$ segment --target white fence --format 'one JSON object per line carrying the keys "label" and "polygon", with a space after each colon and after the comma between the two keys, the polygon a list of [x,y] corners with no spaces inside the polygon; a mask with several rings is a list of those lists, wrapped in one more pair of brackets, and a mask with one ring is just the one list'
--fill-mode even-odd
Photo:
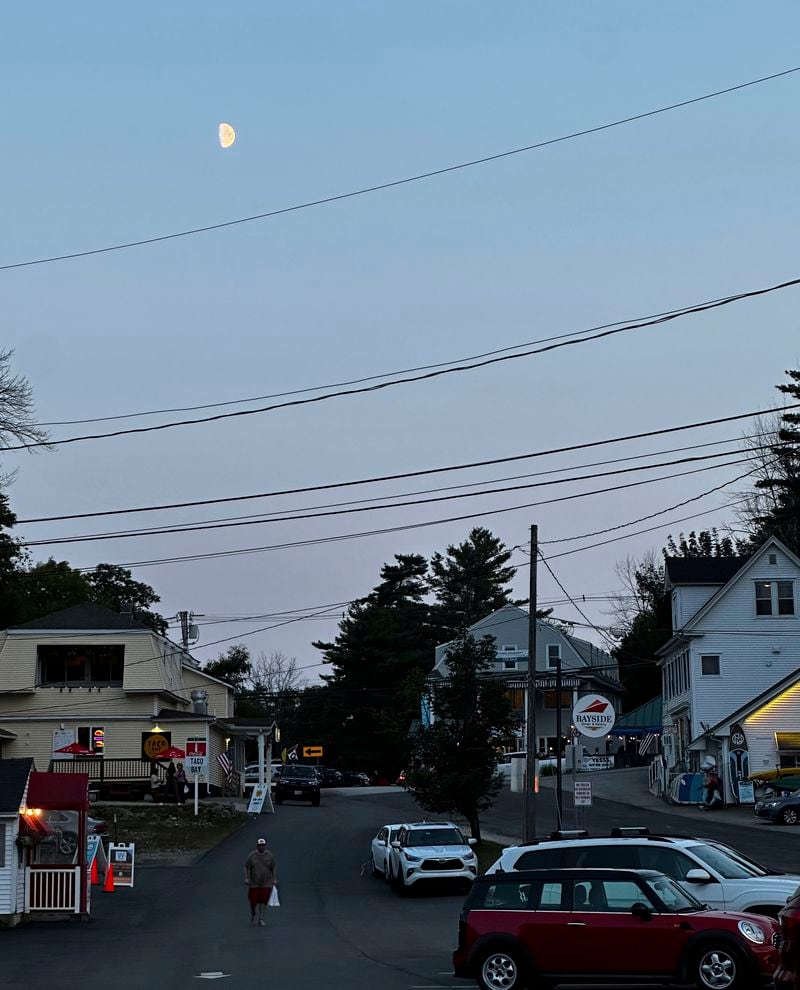
{"label": "white fence", "polygon": [[25,911],[66,911],[78,913],[80,908],[80,867],[69,867],[35,868],[28,867],[25,871]]}

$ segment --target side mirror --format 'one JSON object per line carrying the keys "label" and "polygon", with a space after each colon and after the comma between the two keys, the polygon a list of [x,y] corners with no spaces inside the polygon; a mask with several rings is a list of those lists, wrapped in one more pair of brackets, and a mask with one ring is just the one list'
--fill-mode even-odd
{"label": "side mirror", "polygon": [[697,868],[689,870],[685,878],[685,882],[699,884],[703,884],[713,882],[712,876],[704,869]]}
{"label": "side mirror", "polygon": [[472,846],[476,846],[478,841],[474,838],[469,838],[467,841],[468,845]]}
{"label": "side mirror", "polygon": [[639,918],[644,921],[650,920],[653,915],[651,909],[643,902],[635,902],[631,907],[631,914]]}
{"label": "side mirror", "polygon": [[399,849],[401,848],[400,843],[399,841],[395,840],[391,842],[391,847],[395,849]]}

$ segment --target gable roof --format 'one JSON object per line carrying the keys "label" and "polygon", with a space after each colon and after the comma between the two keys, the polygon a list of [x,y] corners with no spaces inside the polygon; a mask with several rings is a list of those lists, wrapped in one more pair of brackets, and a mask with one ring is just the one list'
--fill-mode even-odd
{"label": "gable roof", "polygon": [[130,614],[120,614],[93,602],[87,602],[82,604],[70,607],[10,628],[10,630],[33,630],[40,631],[59,630],[114,631],[135,630],[153,632],[150,628],[132,617]]}
{"label": "gable roof", "polygon": [[718,734],[719,730],[728,723],[740,722],[774,698],[783,693],[794,685],[800,682],[800,668],[793,671],[775,684],[771,685],[755,697],[749,700],[705,731],[693,741],[692,746],[700,739]]}
{"label": "gable roof", "polygon": [[21,805],[33,763],[33,758],[0,759],[0,814],[17,814]]}
{"label": "gable roof", "polygon": [[694,558],[674,557],[666,556],[665,561],[665,572],[671,585],[684,584],[726,584],[750,558],[744,557],[723,558],[719,557],[705,558]]}

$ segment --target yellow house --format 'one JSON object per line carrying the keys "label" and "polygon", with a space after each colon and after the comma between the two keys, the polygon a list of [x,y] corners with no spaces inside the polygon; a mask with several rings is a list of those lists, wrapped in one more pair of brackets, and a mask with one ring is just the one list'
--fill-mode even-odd
{"label": "yellow house", "polygon": [[[244,734],[235,721],[233,692],[228,685],[205,673],[188,652],[127,614],[120,614],[88,602],[0,632],[0,757],[32,757],[38,769],[89,771],[93,789],[112,797],[147,788],[152,759],[165,745],[185,751],[204,746],[208,759],[208,789],[221,794],[227,777],[216,756],[227,751],[235,770],[244,769]],[[76,753],[59,752],[70,745]]]}

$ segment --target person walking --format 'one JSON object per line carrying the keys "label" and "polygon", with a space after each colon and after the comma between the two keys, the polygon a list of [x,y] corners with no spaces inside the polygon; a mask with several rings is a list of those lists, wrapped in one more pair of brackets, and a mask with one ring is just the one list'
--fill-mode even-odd
{"label": "person walking", "polygon": [[176,782],[176,769],[173,761],[170,760],[166,773],[166,793],[177,802],[178,798]]}
{"label": "person walking", "polygon": [[251,913],[251,925],[257,923],[262,927],[266,925],[264,918],[264,909],[268,905],[273,888],[277,881],[277,876],[275,859],[271,851],[266,847],[266,840],[262,837],[257,840],[257,847],[248,857],[244,866],[245,882],[248,888],[248,896]]}
{"label": "person walking", "polygon": [[184,768],[183,763],[179,762],[177,765],[175,780],[177,800],[181,804],[185,803],[189,789],[187,777]]}

